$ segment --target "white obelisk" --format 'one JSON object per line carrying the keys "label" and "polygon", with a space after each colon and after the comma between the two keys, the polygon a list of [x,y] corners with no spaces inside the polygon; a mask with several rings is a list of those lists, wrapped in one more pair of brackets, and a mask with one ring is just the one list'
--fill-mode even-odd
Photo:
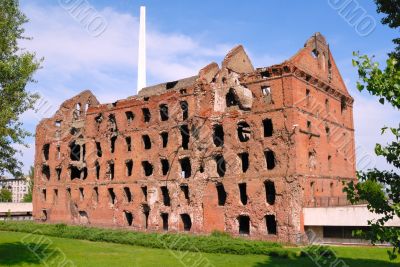
{"label": "white obelisk", "polygon": [[138,67],[137,88],[137,94],[142,89],[146,87],[146,10],[145,6],[141,6],[140,9],[140,16],[139,37],[138,59]]}

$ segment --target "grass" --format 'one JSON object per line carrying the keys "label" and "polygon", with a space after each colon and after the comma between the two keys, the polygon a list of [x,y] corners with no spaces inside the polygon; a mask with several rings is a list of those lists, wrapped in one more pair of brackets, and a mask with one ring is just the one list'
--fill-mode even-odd
{"label": "grass", "polygon": [[[142,267],[153,266],[204,266],[209,263],[208,267],[215,266],[246,266],[261,267],[265,266],[272,267],[308,267],[317,266],[307,257],[291,259],[287,258],[278,258],[262,255],[234,255],[228,254],[181,252],[164,249],[157,249],[111,243],[69,239],[23,233],[0,231],[0,266],[47,266],[92,266],[98,267],[107,266],[138,266]],[[385,249],[370,247],[333,247],[334,251],[349,267],[377,267],[381,266],[390,267],[399,266],[400,261],[389,262]],[[205,264],[194,265],[195,260],[201,260]],[[35,255],[39,255],[43,262]],[[181,256],[182,262],[177,258]],[[297,251],[299,249],[291,249]]]}

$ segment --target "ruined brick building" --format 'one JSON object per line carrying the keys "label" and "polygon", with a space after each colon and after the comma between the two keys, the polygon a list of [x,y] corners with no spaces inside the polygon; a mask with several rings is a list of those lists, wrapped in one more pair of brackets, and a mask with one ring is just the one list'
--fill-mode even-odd
{"label": "ruined brick building", "polygon": [[302,209],[306,207],[343,205],[342,181],[355,180],[355,151],[352,107],[353,101],[346,88],[324,37],[317,32],[292,58],[277,65],[255,69],[242,46],[237,46],[228,53],[220,66],[214,62],[200,70],[197,76],[145,88],[137,95],[109,104],[100,104],[90,91],[85,91],[64,102],[53,117],[41,121],[36,130],[34,217],[38,220],[112,227],[122,227],[133,230],[208,233],[214,230],[226,231],[235,235],[248,235],[252,238],[290,242],[295,242],[295,235],[304,231]]}

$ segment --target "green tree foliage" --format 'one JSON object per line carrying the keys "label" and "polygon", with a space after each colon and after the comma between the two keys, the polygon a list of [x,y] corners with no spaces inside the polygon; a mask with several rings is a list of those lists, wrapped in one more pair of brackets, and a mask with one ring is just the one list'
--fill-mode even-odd
{"label": "green tree foliage", "polygon": [[[397,127],[382,127],[382,133],[389,132],[393,137],[393,141],[385,145],[376,144],[375,149],[376,156],[384,157],[389,164],[393,167],[388,170],[379,170],[375,168],[370,170],[357,172],[359,183],[350,182],[344,190],[347,194],[348,198],[353,204],[359,202],[360,200],[367,201],[369,210],[379,215],[379,219],[367,221],[371,229],[363,231],[358,231],[358,234],[369,240],[374,244],[378,244],[382,242],[388,242],[394,247],[389,253],[390,258],[394,260],[400,252],[400,228],[384,226],[392,219],[400,216],[400,178],[398,171],[400,168],[400,125]],[[357,53],[354,54],[353,65],[358,68],[359,81],[357,83],[357,87],[359,91],[367,91],[372,95],[378,97],[381,104],[391,105],[394,109],[398,111],[400,107],[400,63],[400,37],[392,41],[397,45],[395,51],[389,54],[389,58],[386,62],[386,67],[381,69],[378,63],[373,61],[373,58]],[[382,23],[387,24],[394,29],[400,27],[400,2],[396,0],[376,0],[378,12],[385,13],[387,16],[382,19]]]}
{"label": "green tree foliage", "polygon": [[29,183],[28,186],[28,190],[27,194],[24,195],[23,202],[32,202],[32,194],[34,182],[34,167],[32,166],[31,165],[28,176],[29,178],[27,182]]}
{"label": "green tree foliage", "polygon": [[19,4],[17,0],[0,0],[0,100],[0,176],[9,171],[14,177],[22,177],[21,169],[22,163],[16,159],[15,154],[20,152],[15,145],[26,145],[23,139],[30,134],[23,128],[19,118],[22,113],[32,108],[38,96],[29,92],[25,89],[27,84],[34,81],[32,76],[40,66],[41,60],[37,60],[34,53],[28,52],[18,46],[21,40],[30,39],[23,36],[24,30],[22,26],[29,21],[19,8]]}
{"label": "green tree foliage", "polygon": [[9,190],[5,188],[4,188],[0,190],[0,202],[11,202],[12,200],[12,192]]}

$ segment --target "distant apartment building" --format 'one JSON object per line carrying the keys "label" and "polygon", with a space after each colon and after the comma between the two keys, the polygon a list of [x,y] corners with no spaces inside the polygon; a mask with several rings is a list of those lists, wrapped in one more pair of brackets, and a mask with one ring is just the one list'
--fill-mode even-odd
{"label": "distant apartment building", "polygon": [[[12,192],[12,202],[17,203],[22,202],[24,197],[28,192],[29,184],[29,177],[28,177],[24,179],[22,178],[14,179],[10,179],[6,178],[0,179],[0,189],[6,188]],[[0,202],[2,201],[1,199]]]}

